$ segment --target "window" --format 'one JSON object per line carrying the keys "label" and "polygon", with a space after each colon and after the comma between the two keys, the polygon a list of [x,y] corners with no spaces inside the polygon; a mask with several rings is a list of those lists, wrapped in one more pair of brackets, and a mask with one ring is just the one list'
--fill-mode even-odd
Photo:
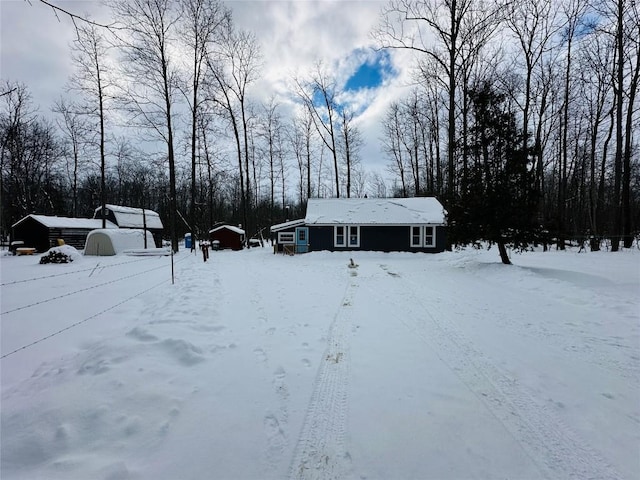
{"label": "window", "polygon": [[410,226],[410,246],[415,248],[428,247],[436,247],[436,226]]}
{"label": "window", "polygon": [[301,242],[306,242],[306,236],[307,230],[305,229],[299,229],[298,232],[298,241]]}
{"label": "window", "polygon": [[281,244],[294,244],[294,233],[292,232],[278,232],[278,243]]}
{"label": "window", "polygon": [[342,247],[346,246],[345,241],[345,227],[343,226],[336,226],[335,228],[335,232],[334,245],[337,247]]}
{"label": "window", "polygon": [[433,226],[425,226],[424,229],[424,246],[427,247],[434,247],[435,245],[435,227]]}
{"label": "window", "polygon": [[411,247],[421,247],[422,245],[422,229],[423,228],[414,226],[409,228],[411,228]]}
{"label": "window", "polygon": [[350,226],[348,227],[349,233],[349,247],[359,247],[360,243],[359,228],[361,227],[357,226]]}
{"label": "window", "polygon": [[358,226],[348,225],[350,226],[334,226],[334,247],[345,247],[356,248],[360,247],[360,227]]}

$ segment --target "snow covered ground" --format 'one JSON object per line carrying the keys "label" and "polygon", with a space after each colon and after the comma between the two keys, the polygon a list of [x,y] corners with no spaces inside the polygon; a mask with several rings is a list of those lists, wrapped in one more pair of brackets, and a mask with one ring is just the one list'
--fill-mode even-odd
{"label": "snow covered ground", "polygon": [[[640,475],[640,249],[616,253],[539,252],[513,256],[514,266],[501,266],[496,251],[465,251],[440,254],[314,253],[294,257],[274,255],[268,248],[237,252],[212,252],[209,263],[184,250],[175,256],[175,284],[171,284],[171,257],[84,257],[68,265],[38,265],[38,257],[1,257],[1,479],[566,479],[637,479]],[[351,257],[359,267],[347,268]]]}

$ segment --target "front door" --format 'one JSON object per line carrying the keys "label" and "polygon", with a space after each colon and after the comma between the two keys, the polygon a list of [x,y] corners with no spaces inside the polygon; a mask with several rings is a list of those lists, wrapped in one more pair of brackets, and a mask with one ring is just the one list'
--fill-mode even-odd
{"label": "front door", "polygon": [[308,239],[308,227],[296,227],[296,253],[307,253],[309,248]]}

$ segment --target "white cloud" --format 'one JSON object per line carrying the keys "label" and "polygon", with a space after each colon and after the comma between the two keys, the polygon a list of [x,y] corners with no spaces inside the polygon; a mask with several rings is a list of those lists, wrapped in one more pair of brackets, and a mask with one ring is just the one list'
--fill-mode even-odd
{"label": "white cloud", "polygon": [[[362,63],[372,58],[375,53],[371,48],[375,45],[370,33],[378,23],[380,10],[388,0],[316,0],[270,1],[237,0],[226,3],[233,11],[234,22],[237,27],[254,33],[262,49],[263,65],[260,80],[253,86],[252,95],[256,100],[265,101],[273,96],[289,111],[293,110],[291,85],[294,76],[304,77],[319,61],[332,70],[339,85],[343,85]],[[0,2],[2,41],[0,73],[3,79],[23,81],[33,94],[34,101],[45,114],[64,91],[64,86],[72,70],[69,54],[69,44],[74,38],[73,22],[63,15],[56,16],[51,9],[34,0],[31,4],[23,1]],[[380,121],[389,103],[403,95],[410,80],[409,69],[413,57],[406,52],[392,51],[390,57],[398,76],[386,80],[379,88],[349,93],[349,101],[361,108],[362,114],[357,120],[365,141],[361,155],[365,169],[383,170],[386,160],[380,154],[379,141]],[[94,17],[103,21],[108,10],[97,1],[61,1],[56,3],[66,9],[79,13],[90,12]]]}

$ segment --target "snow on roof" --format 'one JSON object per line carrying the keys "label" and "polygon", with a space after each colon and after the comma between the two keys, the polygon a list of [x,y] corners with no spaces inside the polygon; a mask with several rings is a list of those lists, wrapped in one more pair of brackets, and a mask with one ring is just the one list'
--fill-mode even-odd
{"label": "snow on roof", "polygon": [[417,197],[413,198],[392,198],[308,199],[307,212],[305,219],[306,224],[324,225],[345,224],[368,225],[403,225],[434,224],[438,225],[446,223],[446,211],[438,200],[433,197]]}
{"label": "snow on roof", "polygon": [[270,228],[270,232],[274,233],[285,229],[304,225],[306,220],[302,219],[296,219],[298,220],[294,220],[275,225],[271,226]]}
{"label": "snow on roof", "polygon": [[227,229],[241,235],[242,235],[246,234],[244,230],[238,227],[227,225],[222,225],[217,227],[210,230],[209,233],[213,233],[222,229]]}
{"label": "snow on roof", "polygon": [[[151,229],[163,229],[163,225],[160,218],[159,214],[154,211],[147,209],[128,207],[110,204],[106,204],[106,208],[113,212],[119,227],[134,228],[143,228],[146,222],[146,228]],[[101,207],[95,208],[94,218],[99,218]]]}
{"label": "snow on roof", "polygon": [[[59,228],[94,229],[102,228],[102,219],[75,218],[41,215],[35,214],[31,214],[12,225],[13,228],[24,221],[28,218],[32,218],[43,225],[48,228]],[[107,221],[105,226],[108,228],[118,228],[116,225],[109,221]]]}

